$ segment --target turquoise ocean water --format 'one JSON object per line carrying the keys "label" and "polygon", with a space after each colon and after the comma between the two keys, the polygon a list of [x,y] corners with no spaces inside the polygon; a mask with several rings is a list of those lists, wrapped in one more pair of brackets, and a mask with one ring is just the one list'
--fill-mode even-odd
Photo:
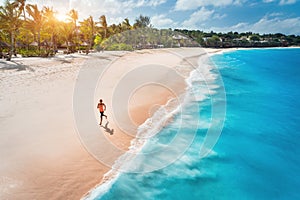
{"label": "turquoise ocean water", "polygon": [[[222,77],[218,76],[217,70],[213,69],[206,75],[211,77],[206,82],[209,86],[209,90],[203,86],[203,81],[197,78],[199,74],[192,74],[189,80],[190,84],[189,92],[195,96],[184,101],[181,114],[175,114],[174,120],[148,141],[141,151],[146,154],[164,148],[172,143],[178,149],[184,149],[183,154],[168,149],[162,154],[157,154],[158,159],[144,157],[135,159],[133,163],[139,169],[146,169],[148,165],[158,165],[157,170],[149,173],[144,172],[138,173],[122,173],[108,186],[96,189],[103,191],[94,194],[91,199],[109,200],[114,199],[164,199],[168,200],[197,199],[300,199],[300,113],[300,48],[290,49],[284,48],[282,49],[262,49],[240,50],[214,55],[211,59],[211,65],[213,62]],[[224,125],[222,133],[210,154],[203,158],[199,156],[200,147],[203,142],[208,129],[214,129],[213,119],[220,120],[218,114],[212,115],[212,101],[216,101],[214,106],[217,111],[219,105],[225,102],[217,96],[225,89],[226,98],[226,112]],[[166,160],[175,155],[176,161],[165,167],[161,167]]]}

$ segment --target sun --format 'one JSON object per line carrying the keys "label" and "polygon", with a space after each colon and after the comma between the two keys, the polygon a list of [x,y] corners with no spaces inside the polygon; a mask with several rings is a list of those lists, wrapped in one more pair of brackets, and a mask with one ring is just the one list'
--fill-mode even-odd
{"label": "sun", "polygon": [[68,20],[68,16],[64,14],[57,13],[55,16],[57,20],[63,22],[67,22]]}

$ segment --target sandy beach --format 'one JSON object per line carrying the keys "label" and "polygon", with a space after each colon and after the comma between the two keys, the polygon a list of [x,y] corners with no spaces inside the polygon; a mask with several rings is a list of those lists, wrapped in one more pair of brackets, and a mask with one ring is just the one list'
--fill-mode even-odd
{"label": "sandy beach", "polygon": [[[198,63],[198,57],[221,51],[216,49],[185,48],[172,49],[146,50],[131,52],[114,52],[94,53],[87,56],[78,54],[57,56],[53,58],[16,58],[11,62],[0,60],[0,130],[0,155],[1,159],[0,172],[0,199],[79,199],[91,189],[102,181],[103,175],[109,171],[111,166],[118,157],[128,150],[131,141],[135,136],[137,127],[153,114],[158,107],[167,103],[167,101],[183,93],[186,86],[185,79]],[[98,129],[111,144],[118,149],[117,153],[107,152],[105,146],[101,147],[102,151],[97,156],[109,157],[109,163],[101,163],[94,157],[82,143],[78,134],[74,118],[73,95],[78,75],[82,67],[89,69],[105,69],[104,74],[98,81],[92,106],[94,110],[94,128]],[[167,72],[156,76],[156,80],[165,80],[171,85],[172,89],[156,84],[150,84],[137,88],[131,93],[129,98],[120,99],[120,101],[126,101],[128,106],[116,113],[113,109],[116,87],[122,78],[133,71],[147,65],[163,66],[171,71],[176,70],[180,75],[180,79],[172,79]],[[107,128],[99,126],[99,115],[96,107],[100,97],[107,104],[107,113],[109,120],[109,124]],[[120,120],[115,119],[124,119],[121,124],[125,125],[125,129],[120,128]],[[113,130],[112,134],[106,130]]]}

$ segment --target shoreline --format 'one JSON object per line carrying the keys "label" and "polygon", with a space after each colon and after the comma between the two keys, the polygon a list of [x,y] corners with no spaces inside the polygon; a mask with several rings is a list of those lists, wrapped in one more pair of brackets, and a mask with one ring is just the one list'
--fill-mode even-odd
{"label": "shoreline", "polygon": [[[99,96],[95,96],[94,103],[98,103],[100,95],[107,102],[108,108],[112,107],[110,92],[115,83],[111,80],[119,81],[123,74],[140,66],[146,62],[151,63],[161,64],[180,71],[181,75],[188,77],[192,69],[188,67],[181,67],[197,63],[199,59],[199,54],[211,56],[216,53],[224,52],[223,49],[189,48],[177,48],[175,49],[163,49],[145,50],[130,52],[111,52],[97,53],[86,56],[74,54],[50,58],[18,58],[12,62],[0,61],[1,71],[0,89],[6,92],[0,96],[1,129],[3,133],[0,137],[0,154],[5,164],[0,167],[0,198],[27,199],[42,199],[48,197],[55,199],[67,198],[72,199],[78,199],[91,190],[105,181],[105,175],[112,169],[96,160],[83,146],[76,132],[72,105],[73,89],[75,85],[78,73],[83,66],[91,69],[102,68],[112,63],[113,67],[107,73],[113,77],[108,76],[102,82],[108,85],[102,85],[100,91],[95,92]],[[172,86],[177,89],[175,93],[159,87],[147,87],[136,91],[136,96],[131,99],[129,107],[131,114],[131,119],[136,125],[140,125],[155,113],[159,106],[165,105],[175,94],[184,92],[186,84],[183,79],[178,82],[174,81]],[[109,127],[115,130],[113,137],[106,133],[105,137],[114,145],[126,153],[132,144],[135,135],[123,133],[111,122]],[[89,66],[87,60],[95,61],[98,66]],[[121,155],[112,155],[111,162],[116,161]],[[108,110],[107,114],[113,117],[113,112]],[[95,109],[95,121],[97,121],[98,114]],[[169,79],[166,75],[160,79]],[[15,67],[12,63],[20,64]],[[151,100],[146,103],[145,99]]]}
{"label": "shoreline", "polygon": [[[142,144],[138,142],[137,141],[138,145],[134,143],[139,139],[134,137],[131,141],[131,145],[129,146],[129,150],[119,157],[116,161],[113,168],[109,170],[106,174],[104,174],[103,178],[99,184],[95,185],[95,187],[91,188],[87,193],[83,195],[81,199],[92,199],[100,195],[100,196],[104,194],[113,184],[117,179],[122,172],[119,171],[119,168],[122,168],[122,166],[127,164],[128,160],[128,158],[126,159],[127,153],[131,152],[132,147],[134,149],[134,153],[136,153],[142,149],[147,142],[148,140],[143,141]],[[204,53],[196,56],[193,58],[194,60],[186,61],[189,62],[194,62],[195,65],[195,58],[196,57],[197,68],[198,66],[200,59],[203,61],[203,59],[209,59],[209,57],[215,54],[219,53],[223,53],[225,51],[222,51],[214,49],[209,49],[198,48],[200,52],[200,49],[205,52]],[[169,99],[169,101],[164,103],[165,104],[160,104],[161,107],[165,107],[169,107],[169,113],[170,112],[175,112],[181,104],[173,105],[170,107],[168,106],[169,102],[175,99],[177,97],[172,97],[174,98]],[[187,84],[188,79],[189,79],[192,72],[197,69],[187,71],[189,75],[185,77],[185,82],[184,86],[180,86],[184,88],[184,90],[179,93],[180,96],[185,95],[186,91],[186,90],[189,86]],[[159,128],[158,132],[167,124],[169,123],[170,118],[173,118],[172,113],[171,116],[167,117],[166,121],[163,122],[163,124],[158,124]],[[147,123],[147,121],[152,119],[154,117],[153,113],[145,122],[139,125],[139,128],[143,126]],[[121,164],[117,162],[120,160],[123,160],[124,156],[125,158],[127,162]],[[130,162],[134,157],[130,158],[129,159],[129,163]],[[183,58],[182,62],[183,61],[185,60],[187,58]]]}
{"label": "shoreline", "polygon": [[[122,74],[124,69],[130,70],[133,65],[138,66],[147,62],[161,64],[168,66],[175,66],[186,64],[177,54],[181,54],[185,57],[191,57],[194,63],[194,55],[200,54],[194,49],[178,49],[145,50],[133,52],[111,52],[97,53],[86,56],[70,55],[56,58],[19,58],[10,62],[0,62],[1,72],[0,89],[6,92],[0,96],[1,125],[0,146],[0,155],[4,164],[0,168],[0,194],[0,198],[27,199],[41,199],[45,198],[58,199],[78,199],[101,181],[110,168],[98,161],[86,151],[77,135],[75,127],[72,104],[73,92],[79,71],[83,67],[93,69],[102,68],[113,62],[115,63],[117,72],[111,72],[114,77],[106,77],[110,80],[104,82],[112,84],[107,89],[106,94],[100,93],[109,107],[111,107],[109,97],[110,88],[114,85],[110,79],[119,80],[117,73]],[[144,110],[142,115],[132,116],[135,122],[139,123],[146,119],[157,109],[157,105],[165,104],[173,94],[169,92],[164,96],[166,89],[149,87],[139,91],[132,104],[139,104],[138,110]],[[130,147],[133,136],[119,133],[116,128],[113,137],[106,133],[106,137],[112,139],[111,142],[125,152]],[[145,94],[158,95],[157,101],[151,101],[145,104],[143,98],[137,98]],[[133,62],[127,60],[120,63],[113,61],[127,58]],[[185,81],[178,84],[174,83],[174,88],[181,89],[185,87],[177,87]],[[87,59],[98,64],[96,65],[88,65]],[[120,156],[112,156],[112,163]],[[122,63],[129,65],[129,67],[120,67]],[[98,113],[95,109],[95,123],[97,119]],[[171,53],[167,51],[173,51],[171,59],[167,59]],[[99,96],[95,96],[95,103],[99,101]],[[182,70],[182,74],[188,75],[187,71]],[[156,94],[150,93],[153,88]],[[134,110],[134,106],[130,105],[130,109]],[[195,51],[193,55],[190,51]]]}

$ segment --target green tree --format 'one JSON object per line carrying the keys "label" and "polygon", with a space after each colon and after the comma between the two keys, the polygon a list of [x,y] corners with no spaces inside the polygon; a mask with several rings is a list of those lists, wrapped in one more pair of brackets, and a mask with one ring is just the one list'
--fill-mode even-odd
{"label": "green tree", "polygon": [[141,15],[137,18],[136,18],[135,22],[133,26],[135,29],[140,28],[145,28],[151,26],[150,23],[150,17]]}
{"label": "green tree", "polygon": [[218,47],[222,46],[221,45],[221,42],[219,36],[215,35],[213,35],[213,36],[207,39],[207,41],[206,41],[209,46]]}
{"label": "green tree", "polygon": [[251,35],[250,38],[251,41],[260,41],[260,39],[259,35],[255,34],[253,35]]}
{"label": "green tree", "polygon": [[80,22],[80,29],[82,34],[83,34],[85,41],[89,42],[88,43],[88,46],[86,50],[87,55],[92,46],[95,33],[95,23],[92,16],[90,16],[82,22]]}
{"label": "green tree", "polygon": [[122,29],[122,31],[125,31],[133,29],[132,28],[131,24],[130,23],[128,18],[125,18],[121,25]]}
{"label": "green tree", "polygon": [[103,16],[100,16],[99,21],[99,23],[101,27],[103,33],[102,36],[104,39],[108,37],[108,25],[106,20],[106,16],[105,15],[101,15]]}
{"label": "green tree", "polygon": [[102,39],[101,35],[96,35],[94,41],[95,47],[97,51],[101,51],[102,49],[101,44],[103,40]]}
{"label": "green tree", "polygon": [[10,60],[15,51],[15,40],[16,34],[22,23],[20,19],[21,13],[22,13],[19,8],[17,3],[11,3],[7,0],[4,6],[0,6],[0,23],[1,29],[9,35],[10,39],[10,47],[9,56],[8,60]]}
{"label": "green tree", "polygon": [[22,14],[23,12],[23,17],[25,22],[26,20],[26,14],[25,10],[26,0],[15,0],[14,4],[15,3],[18,4],[19,10],[21,13]]}
{"label": "green tree", "polygon": [[60,27],[59,25],[60,31],[60,35],[65,43],[67,48],[67,51],[69,54],[70,50],[70,45],[72,45],[71,40],[72,42],[73,34],[73,25],[74,24],[70,23],[61,22]]}
{"label": "green tree", "polygon": [[[24,19],[23,23],[27,23],[25,22],[27,21],[25,8],[26,6],[26,0],[15,0],[15,4],[16,2],[19,6],[19,10],[23,13],[23,21]],[[25,43],[27,47],[27,51],[29,47],[29,41],[28,43],[29,37],[29,32],[25,27],[24,29],[24,24],[21,28],[21,32],[24,34],[19,36],[20,38],[24,38],[24,42],[22,43]]]}
{"label": "green tree", "polygon": [[96,35],[95,39],[94,40],[95,45],[100,45],[102,41],[102,39],[100,35]]}
{"label": "green tree", "polygon": [[46,7],[44,7],[43,10],[43,14],[45,21],[45,29],[47,33],[50,33],[50,39],[51,49],[54,50],[56,45],[55,44],[54,38],[58,31],[56,24],[57,24],[57,19],[55,17],[55,13],[52,8]]}
{"label": "green tree", "polygon": [[78,16],[78,12],[74,9],[72,9],[68,14],[68,15],[71,19],[73,24],[74,24],[74,30],[76,38],[76,42],[75,42],[77,46],[77,49],[79,49],[78,33],[77,24]]}
{"label": "green tree", "polygon": [[121,24],[115,25],[117,24],[114,24],[110,25],[108,29],[111,36],[112,35],[122,32],[121,31]]}
{"label": "green tree", "polygon": [[41,32],[44,22],[42,11],[37,8],[39,7],[35,4],[36,5],[27,4],[26,7],[27,12],[31,18],[28,19],[26,23],[27,23],[27,26],[31,31],[34,37],[34,41],[37,41],[38,45],[38,49],[40,50],[41,42]]}

